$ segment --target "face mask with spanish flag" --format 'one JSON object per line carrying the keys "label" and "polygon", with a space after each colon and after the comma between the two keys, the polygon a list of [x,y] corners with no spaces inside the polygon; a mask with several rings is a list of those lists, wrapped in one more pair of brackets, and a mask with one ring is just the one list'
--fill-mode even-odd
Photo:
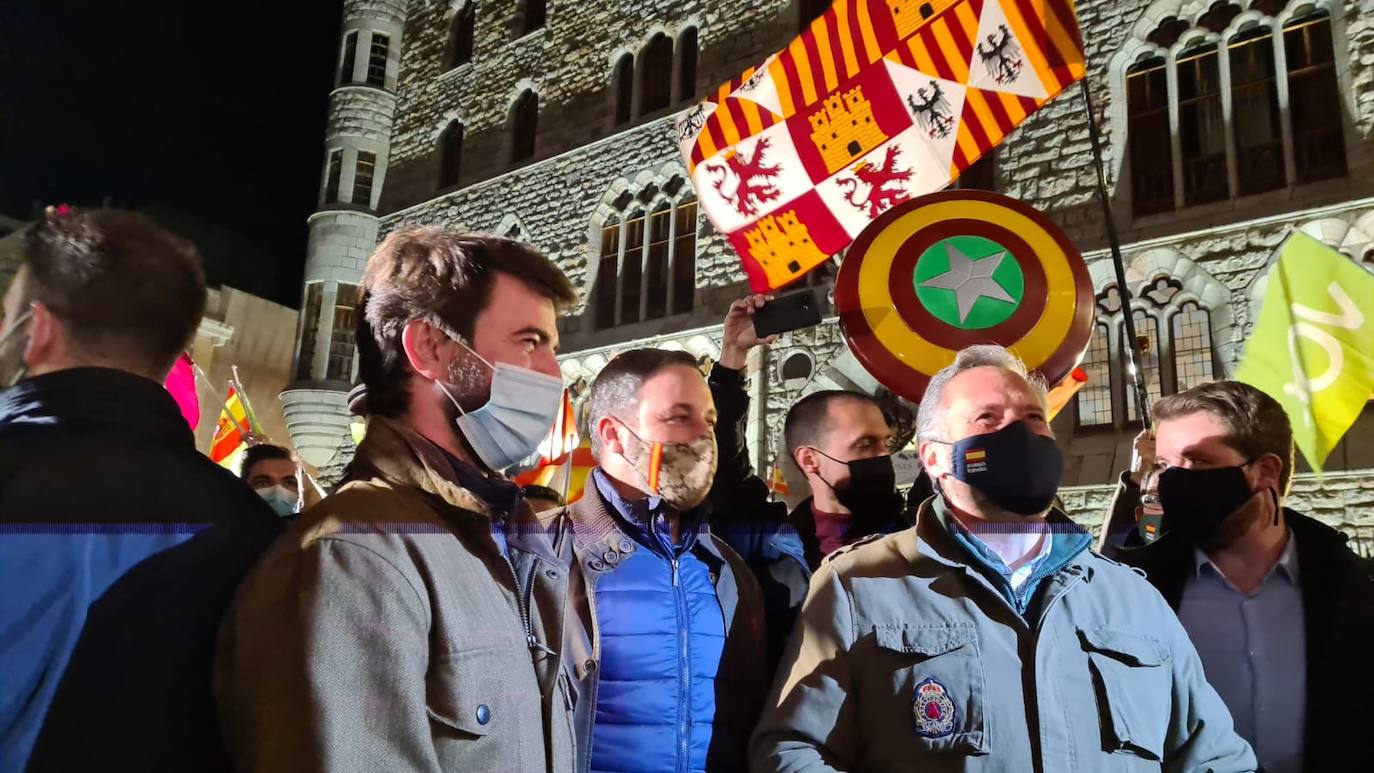
{"label": "face mask with spanish flag", "polygon": [[620,423],[634,440],[633,444],[622,444],[625,450],[622,454],[635,471],[643,491],[657,495],[678,511],[687,511],[701,504],[709,493],[717,467],[717,448],[714,433],[687,443],[664,443],[660,441],[645,441],[626,426]]}

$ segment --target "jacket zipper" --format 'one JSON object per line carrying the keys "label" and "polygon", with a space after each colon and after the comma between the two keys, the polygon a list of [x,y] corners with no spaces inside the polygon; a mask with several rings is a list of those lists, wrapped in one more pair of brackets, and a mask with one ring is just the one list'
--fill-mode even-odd
{"label": "jacket zipper", "polygon": [[681,773],[687,773],[689,765],[691,694],[689,633],[685,595],[680,582],[679,561],[673,547],[671,538],[664,535],[666,524],[664,517],[660,514],[651,526],[657,540],[665,549],[670,558],[671,582],[674,589],[675,608],[678,628],[679,653],[678,743],[676,768]]}
{"label": "jacket zipper", "polygon": [[[1035,715],[1037,722],[1034,732],[1039,735],[1040,707],[1038,693],[1038,683],[1036,667],[1039,638],[1045,622],[1053,608],[1065,595],[1083,579],[1081,571],[1072,581],[1065,585],[1062,591],[1053,597],[1040,615],[1029,643],[1029,670],[1025,669],[1023,663],[1023,672],[1029,674],[1029,688],[1027,694],[1036,704]],[[1046,770],[1045,750],[1042,742],[1036,744],[1041,758],[1038,770]],[[1056,571],[1047,575],[1045,579],[1052,577],[1070,563],[1071,559],[1062,563]]]}
{"label": "jacket zipper", "polygon": [[686,612],[685,595],[679,579],[679,561],[675,557],[671,563],[672,575],[679,632],[679,652],[680,674],[678,715],[679,719],[679,731],[678,770],[682,773],[688,771],[690,744],[691,692],[690,665],[689,628]]}
{"label": "jacket zipper", "polygon": [[532,650],[541,649],[532,633],[532,629],[528,607],[530,592],[529,587],[533,583],[521,583],[516,569],[509,555],[509,547],[506,551],[502,551],[502,556],[514,582],[516,591],[518,612],[520,616],[528,648]]}

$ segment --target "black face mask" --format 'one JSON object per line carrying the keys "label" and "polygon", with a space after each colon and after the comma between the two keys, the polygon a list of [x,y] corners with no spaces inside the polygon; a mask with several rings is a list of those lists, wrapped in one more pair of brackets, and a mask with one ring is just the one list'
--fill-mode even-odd
{"label": "black face mask", "polygon": [[891,457],[886,455],[843,462],[813,448],[824,457],[848,467],[850,475],[847,485],[841,489],[835,487],[823,478],[820,479],[830,486],[840,504],[856,515],[895,516],[900,508],[900,498],[895,492],[895,473]]}
{"label": "black face mask", "polygon": [[[1252,491],[1244,473],[1244,465],[1231,467],[1208,469],[1190,469],[1171,467],[1159,474],[1158,493],[1163,513],[1162,529],[1164,533],[1175,533],[1193,544],[1204,547],[1215,547],[1218,534],[1226,519],[1247,504],[1258,491]],[[1278,503],[1275,494],[1275,517],[1277,521]]]}
{"label": "black face mask", "polygon": [[1024,516],[1036,516],[1046,511],[1053,502],[1062,476],[1062,455],[1054,439],[1033,433],[1025,422],[1017,421],[994,432],[967,437],[951,444],[952,476],[984,494],[997,506],[1007,511]]}

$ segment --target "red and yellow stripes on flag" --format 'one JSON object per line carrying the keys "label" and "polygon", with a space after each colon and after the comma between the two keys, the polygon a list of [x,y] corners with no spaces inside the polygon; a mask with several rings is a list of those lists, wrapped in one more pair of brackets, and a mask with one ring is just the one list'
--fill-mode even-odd
{"label": "red and yellow stripes on flag", "polygon": [[790,493],[790,489],[786,481],[781,465],[776,462],[771,466],[767,488],[777,496],[785,496]]}
{"label": "red and yellow stripes on flag", "polygon": [[566,501],[570,504],[580,499],[585,489],[587,478],[596,463],[591,451],[589,440],[584,440],[558,463],[541,466],[521,473],[515,477],[515,482],[520,485],[542,485],[564,493]]}
{"label": "red and yellow stripes on flag", "polygon": [[[785,48],[762,64],[721,85],[707,100],[720,106],[707,120],[688,159],[691,167],[820,101],[879,60],[889,56],[913,68],[953,81],[968,82],[970,61],[975,54],[980,13],[985,2],[1000,2],[1015,37],[1033,47],[1027,58],[1051,96],[1084,76],[1083,48],[1073,0],[838,0]],[[969,94],[969,108],[976,120],[961,128],[956,168],[961,171],[1003,139],[1013,128],[1047,101],[995,92]],[[750,100],[732,98],[732,94],[762,69],[766,69],[777,89],[780,112],[775,113]]]}
{"label": "red and yellow stripes on flag", "polygon": [[1032,113],[1085,74],[1083,48],[1073,0],[838,0],[785,47],[708,94],[706,101],[679,119],[677,140],[698,194],[700,208],[738,252],[752,287],[762,292],[788,284],[844,248],[871,222],[896,203],[941,189],[999,143]]}
{"label": "red and yellow stripes on flag", "polygon": [[243,444],[251,429],[249,418],[244,403],[235,387],[231,384],[216,426],[216,430],[211,443],[209,455],[212,461],[222,465]]}
{"label": "red and yellow stripes on flag", "polygon": [[647,483],[650,491],[657,492],[659,488],[660,477],[663,458],[663,443],[655,441],[650,446],[650,457],[648,465],[648,478]]}
{"label": "red and yellow stripes on flag", "polygon": [[548,434],[538,447],[539,462],[540,466],[562,464],[570,453],[579,446],[579,436],[574,411],[568,391],[564,390],[562,398],[562,406]]}

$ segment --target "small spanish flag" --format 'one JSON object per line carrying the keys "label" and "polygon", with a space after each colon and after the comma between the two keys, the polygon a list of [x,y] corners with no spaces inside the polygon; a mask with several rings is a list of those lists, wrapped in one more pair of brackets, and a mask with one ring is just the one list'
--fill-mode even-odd
{"label": "small spanish flag", "polygon": [[986,456],[986,451],[983,449],[973,449],[965,452],[965,462],[967,463],[984,460]]}
{"label": "small spanish flag", "polygon": [[583,494],[587,478],[592,468],[596,467],[596,462],[591,452],[589,439],[585,439],[558,463],[543,465],[520,473],[513,479],[521,486],[533,484],[545,486],[563,493],[568,504],[578,500]]}
{"label": "small spanish flag", "polygon": [[663,443],[656,441],[651,444],[648,475],[647,483],[651,491],[658,492],[659,488],[660,473],[663,459]]}
{"label": "small spanish flag", "polygon": [[212,461],[223,465],[244,442],[250,431],[250,422],[244,405],[235,387],[231,385],[224,405],[217,423],[215,435],[212,440],[209,455]]}
{"label": "small spanish flag", "polygon": [[774,463],[771,468],[770,477],[768,488],[775,494],[779,496],[786,496],[790,491],[786,481],[780,464]]}
{"label": "small spanish flag", "polygon": [[1050,421],[1056,416],[1088,381],[1088,376],[1082,367],[1076,367],[1061,382],[1049,390],[1047,399]]}

